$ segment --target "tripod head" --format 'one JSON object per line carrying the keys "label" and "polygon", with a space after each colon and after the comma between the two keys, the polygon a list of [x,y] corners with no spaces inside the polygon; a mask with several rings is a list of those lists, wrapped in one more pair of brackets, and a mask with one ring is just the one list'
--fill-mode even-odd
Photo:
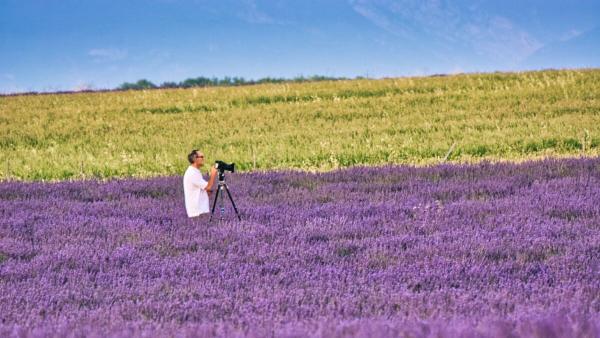
{"label": "tripod head", "polygon": [[234,165],[235,167],[235,163],[228,164],[228,163],[219,160],[215,162],[215,167],[218,171],[219,175],[219,182],[224,182],[225,180],[225,171],[229,171],[233,173],[235,170]]}

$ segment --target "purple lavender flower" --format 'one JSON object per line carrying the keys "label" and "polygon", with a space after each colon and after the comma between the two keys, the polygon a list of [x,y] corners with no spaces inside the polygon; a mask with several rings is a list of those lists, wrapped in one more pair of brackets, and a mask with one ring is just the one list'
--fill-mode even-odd
{"label": "purple lavender flower", "polygon": [[0,336],[315,336],[319,337],[456,336],[600,336],[600,158],[584,158],[511,164],[447,165],[423,168],[403,166],[360,167],[318,174],[294,172],[266,172],[229,175],[228,182],[243,219],[239,223],[228,205],[225,221],[190,221],[185,214],[179,176],[141,180],[84,181],[53,183],[2,182],[0,188]]}

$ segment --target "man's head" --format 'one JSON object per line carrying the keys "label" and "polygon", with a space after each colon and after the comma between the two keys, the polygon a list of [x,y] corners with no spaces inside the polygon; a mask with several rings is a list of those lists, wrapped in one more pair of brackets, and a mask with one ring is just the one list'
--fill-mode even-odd
{"label": "man's head", "polygon": [[204,162],[204,154],[201,152],[197,150],[192,150],[188,155],[188,160],[190,164],[198,168],[199,167],[203,166]]}

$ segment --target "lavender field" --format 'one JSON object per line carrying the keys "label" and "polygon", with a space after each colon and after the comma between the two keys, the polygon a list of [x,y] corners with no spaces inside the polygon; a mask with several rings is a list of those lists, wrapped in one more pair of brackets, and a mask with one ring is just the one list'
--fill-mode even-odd
{"label": "lavender field", "polygon": [[531,337],[600,337],[600,157],[506,164],[446,165],[423,168],[403,166],[350,168],[326,173],[276,172],[230,174],[227,179],[244,220],[238,222],[229,208],[222,222],[205,218],[192,223],[185,217],[181,176],[140,180],[84,181],[53,183],[2,182],[0,188],[0,336],[265,336],[452,337],[456,336]]}

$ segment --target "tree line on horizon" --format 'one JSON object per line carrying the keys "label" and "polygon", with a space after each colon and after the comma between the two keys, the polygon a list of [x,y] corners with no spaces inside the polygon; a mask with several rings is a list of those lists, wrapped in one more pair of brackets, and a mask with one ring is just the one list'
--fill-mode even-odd
{"label": "tree line on horizon", "polygon": [[[202,76],[194,78],[189,78],[179,82],[164,82],[158,85],[146,79],[141,79],[136,82],[124,82],[116,89],[123,90],[137,90],[163,88],[180,88],[203,87],[228,86],[235,86],[259,84],[270,83],[284,83],[293,82],[297,83],[304,82],[329,81],[346,80],[349,78],[341,77],[333,77],[317,75],[307,76],[309,77],[301,76],[290,78],[281,78],[267,77],[256,80],[251,80],[240,77],[227,77],[219,78],[213,77],[211,78]],[[356,77],[357,80],[364,77]]]}

